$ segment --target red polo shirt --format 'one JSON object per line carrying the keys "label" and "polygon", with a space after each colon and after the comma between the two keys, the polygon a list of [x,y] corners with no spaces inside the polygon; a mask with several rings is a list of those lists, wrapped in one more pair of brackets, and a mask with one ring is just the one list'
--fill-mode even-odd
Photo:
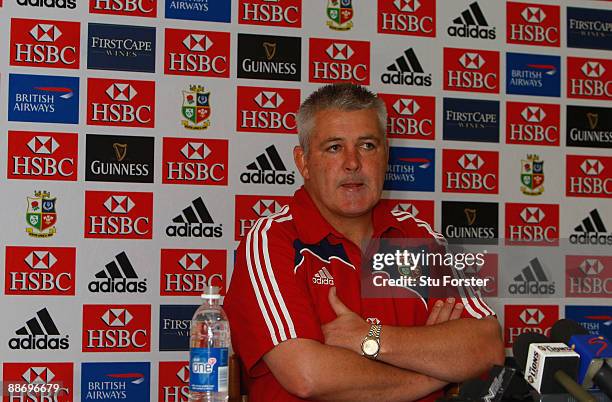
{"label": "red polo shirt", "polygon": [[[429,308],[437,299],[432,297],[392,298],[364,298],[361,292],[361,249],[335,230],[321,215],[306,191],[300,187],[290,203],[275,214],[259,219],[239,246],[230,285],[224,301],[224,308],[229,318],[234,349],[241,358],[248,374],[249,402],[294,401],[302,400],[286,392],[272,374],[262,358],[271,348],[288,339],[299,338],[312,339],[324,343],[321,325],[334,320],[336,316],[328,301],[329,288],[335,285],[339,299],[349,308],[371,322],[377,320],[383,325],[404,326],[421,326],[425,324]],[[405,212],[391,212],[385,203],[379,203],[373,210],[374,238],[425,238],[442,239],[441,235],[434,232],[428,224]],[[473,293],[465,292],[463,299],[465,317],[481,318],[493,314],[492,310]],[[435,392],[426,399],[432,399],[440,394]]]}

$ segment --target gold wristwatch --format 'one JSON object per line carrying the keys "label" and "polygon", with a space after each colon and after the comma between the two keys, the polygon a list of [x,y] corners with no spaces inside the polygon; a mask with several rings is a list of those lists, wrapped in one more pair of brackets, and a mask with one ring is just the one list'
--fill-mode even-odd
{"label": "gold wristwatch", "polygon": [[380,351],[380,337],[382,325],[376,324],[372,324],[369,331],[368,335],[364,339],[361,344],[361,348],[363,356],[372,359],[376,359]]}

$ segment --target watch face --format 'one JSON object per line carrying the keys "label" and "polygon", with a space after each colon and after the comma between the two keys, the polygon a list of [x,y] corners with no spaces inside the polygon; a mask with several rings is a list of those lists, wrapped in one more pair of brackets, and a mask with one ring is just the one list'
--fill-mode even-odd
{"label": "watch face", "polygon": [[378,351],[379,345],[377,341],[373,339],[368,339],[363,342],[362,350],[363,349],[364,354],[371,356],[375,355]]}

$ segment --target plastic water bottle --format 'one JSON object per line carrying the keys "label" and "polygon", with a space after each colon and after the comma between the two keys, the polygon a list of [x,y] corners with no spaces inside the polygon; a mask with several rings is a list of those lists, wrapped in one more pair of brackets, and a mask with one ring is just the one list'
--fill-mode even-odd
{"label": "plastic water bottle", "polygon": [[230,332],[229,323],[220,303],[219,287],[206,286],[202,295],[203,303],[196,311],[191,322],[190,351],[190,382],[189,387],[190,391],[189,402],[224,402],[228,400],[228,356],[230,345]]}

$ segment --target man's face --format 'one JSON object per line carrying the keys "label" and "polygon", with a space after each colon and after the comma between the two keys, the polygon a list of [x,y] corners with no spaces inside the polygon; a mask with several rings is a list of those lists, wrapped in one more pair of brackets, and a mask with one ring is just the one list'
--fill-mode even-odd
{"label": "man's face", "polygon": [[296,147],[294,154],[297,166],[303,176],[306,188],[321,212],[327,218],[357,217],[368,214],[380,198],[387,166],[388,151],[386,141],[379,128],[376,111],[372,109],[353,111],[341,111],[334,109],[318,111],[315,115],[315,126],[309,140],[309,153],[305,155],[300,147]]}

